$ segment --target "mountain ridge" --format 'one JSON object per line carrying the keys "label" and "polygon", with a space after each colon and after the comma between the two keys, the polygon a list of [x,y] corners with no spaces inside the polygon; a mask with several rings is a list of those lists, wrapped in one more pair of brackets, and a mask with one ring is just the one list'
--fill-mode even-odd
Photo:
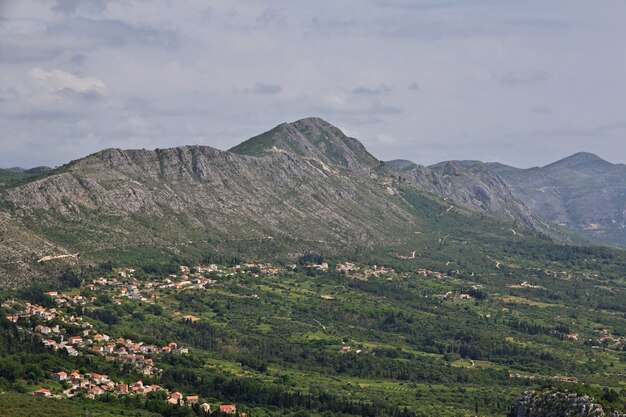
{"label": "mountain ridge", "polygon": [[503,179],[512,191],[514,196],[525,203],[530,210],[550,222],[573,229],[590,237],[612,245],[626,246],[626,236],[624,232],[626,228],[626,165],[611,163],[590,152],[578,152],[547,165],[525,169],[513,167],[499,163],[474,161],[466,161],[469,167],[481,167],[493,172]]}
{"label": "mountain ridge", "polygon": [[152,150],[107,148],[0,191],[8,224],[32,236],[40,250],[33,253],[9,238],[3,251],[26,271],[44,272],[43,265],[32,267],[40,255],[49,256],[51,251],[81,253],[81,262],[97,262],[117,258],[156,262],[169,257],[199,257],[211,251],[249,256],[279,256],[293,259],[306,253],[358,253],[375,248],[399,250],[407,245],[413,246],[418,232],[442,244],[440,236],[466,233],[465,227],[495,230],[497,236],[541,233],[555,237],[554,230],[536,218],[497,175],[482,167],[463,167],[457,163],[445,163],[435,167],[416,166],[402,172],[382,164],[357,140],[319,118],[307,118],[291,123],[283,123],[226,151],[203,145],[194,145]]}

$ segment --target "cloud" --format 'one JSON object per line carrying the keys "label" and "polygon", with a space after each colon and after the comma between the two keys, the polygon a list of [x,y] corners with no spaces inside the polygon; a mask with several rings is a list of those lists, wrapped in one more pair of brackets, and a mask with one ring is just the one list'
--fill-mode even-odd
{"label": "cloud", "polygon": [[536,106],[532,106],[530,109],[531,112],[539,114],[548,114],[552,113],[552,108],[551,108],[547,106],[540,105]]}
{"label": "cloud", "polygon": [[180,43],[180,36],[176,31],[156,28],[146,24],[138,25],[115,19],[95,19],[80,17],[73,17],[64,19],[51,25],[47,29],[47,35],[63,37],[69,40],[82,42],[89,41],[93,44],[111,47],[121,47],[131,44],[137,44],[147,46],[161,47],[167,49],[176,49]]}
{"label": "cloud", "polygon": [[499,75],[498,78],[501,84],[511,86],[521,85],[528,84],[532,84],[544,81],[548,79],[548,75],[545,71],[533,70],[525,70],[521,71],[510,71]]}
{"label": "cloud", "polygon": [[75,14],[79,12],[92,14],[98,14],[103,12],[107,6],[107,0],[56,0],[54,5],[52,6],[51,10],[55,12],[67,15]]}
{"label": "cloud", "polygon": [[280,93],[282,91],[282,87],[280,85],[274,84],[256,83],[253,87],[246,90],[246,92],[257,95],[272,95]]}
{"label": "cloud", "polygon": [[48,71],[39,68],[35,68],[29,71],[29,76],[33,82],[45,88],[51,92],[59,92],[68,91],[76,93],[89,94],[97,93],[96,94],[107,95],[107,89],[103,81],[93,76],[80,77],[71,73],[56,69]]}
{"label": "cloud", "polygon": [[[402,114],[405,109],[399,106],[386,104],[376,95],[354,95],[338,92],[331,93],[322,93],[319,97],[309,98],[306,100],[312,100],[310,114],[331,114],[340,115],[354,123],[359,125],[377,123],[382,123],[381,116],[390,116]],[[307,108],[305,101],[298,106]]]}
{"label": "cloud", "polygon": [[616,122],[606,123],[599,125],[582,128],[573,128],[569,127],[545,129],[546,130],[537,131],[533,133],[534,136],[551,137],[564,137],[569,138],[574,137],[589,138],[612,137],[623,137],[626,133],[626,121],[614,121]]}
{"label": "cloud", "polygon": [[[583,2],[529,2],[492,0],[392,0],[321,2],[202,1],[140,0],[0,0],[0,125],[0,165],[58,164],[108,146],[149,148],[201,143],[224,149],[282,122],[316,114],[351,132],[382,159],[405,158],[428,164],[449,158],[494,159],[526,166],[562,156],[556,148],[573,150],[588,141],[594,153],[610,153],[625,161],[624,130],[617,126],[601,128],[608,121],[623,120],[626,109],[622,86],[626,85],[626,60],[611,47],[626,37],[626,27],[619,18],[626,13],[624,0],[609,0],[602,9]],[[46,148],[53,139],[68,146]],[[28,74],[33,67],[43,73]]]}
{"label": "cloud", "polygon": [[268,8],[259,15],[256,20],[257,25],[261,28],[275,27],[282,27],[287,24],[287,20],[283,12],[272,8]]}
{"label": "cloud", "polygon": [[389,93],[394,89],[386,84],[381,84],[377,87],[373,88],[360,86],[355,88],[350,91],[354,94],[361,95],[379,95]]}
{"label": "cloud", "polygon": [[37,46],[26,48],[24,48],[17,44],[12,44],[5,41],[4,42],[0,41],[0,63],[4,64],[13,63],[17,64],[47,61],[59,56],[63,52],[62,48],[49,48]]}

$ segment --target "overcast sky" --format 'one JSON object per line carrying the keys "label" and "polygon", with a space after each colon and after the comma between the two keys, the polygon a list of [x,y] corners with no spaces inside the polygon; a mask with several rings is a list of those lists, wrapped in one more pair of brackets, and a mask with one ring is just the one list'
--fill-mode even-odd
{"label": "overcast sky", "polygon": [[451,159],[498,161],[522,167],[543,165],[578,151],[591,151],[613,162],[626,162],[626,0],[551,0],[306,1],[106,0],[0,0],[0,167],[48,165],[55,166],[108,147],[135,148],[160,148],[188,144],[201,144],[226,149],[277,124],[309,116],[320,116],[357,138],[379,159],[402,158],[425,164]]}

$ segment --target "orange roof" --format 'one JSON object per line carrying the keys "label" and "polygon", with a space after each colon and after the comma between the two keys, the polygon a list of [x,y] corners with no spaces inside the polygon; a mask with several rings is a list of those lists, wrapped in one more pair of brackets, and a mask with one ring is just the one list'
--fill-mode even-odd
{"label": "orange roof", "polygon": [[236,411],[236,406],[234,405],[220,405],[220,412],[225,413],[235,413]]}

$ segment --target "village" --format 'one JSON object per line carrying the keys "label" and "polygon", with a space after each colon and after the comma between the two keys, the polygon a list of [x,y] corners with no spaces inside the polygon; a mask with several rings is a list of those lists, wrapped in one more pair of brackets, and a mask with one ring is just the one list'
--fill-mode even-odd
{"label": "village", "polygon": [[[6,300],[2,306],[13,313],[5,318],[30,334],[52,352],[62,352],[72,357],[87,355],[98,355],[126,366],[128,370],[157,380],[162,371],[157,362],[160,355],[186,355],[190,350],[174,341],[162,346],[155,345],[120,337],[111,336],[77,312],[98,305],[98,300],[108,296],[113,304],[120,305],[126,300],[151,304],[155,303],[161,291],[201,291],[217,282],[221,278],[233,276],[238,273],[245,273],[255,277],[276,275],[285,270],[295,270],[299,267],[294,263],[282,269],[269,263],[242,263],[231,266],[219,266],[215,264],[191,266],[180,265],[178,273],[161,277],[137,278],[137,270],[130,268],[119,269],[112,274],[83,281],[81,287],[64,292],[56,291],[45,292],[45,296],[52,301],[52,306],[14,300]],[[197,404],[204,413],[210,414],[213,410],[208,402],[202,400],[196,395],[186,394],[155,384],[145,383],[140,379],[132,383],[115,381],[107,375],[91,372],[63,369],[50,374],[48,378],[62,385],[62,392],[55,392],[43,387],[32,391],[33,396],[47,398],[65,398],[78,397],[93,399],[108,395],[119,397],[131,395],[148,396],[157,393],[171,405],[192,406]],[[341,262],[331,268],[327,262],[305,264],[304,269],[325,272],[333,269],[341,273],[349,274],[355,279],[384,276],[395,271],[381,266],[363,268],[351,262]],[[232,404],[219,404],[213,408],[223,414],[237,414],[237,407]],[[420,275],[431,275],[440,278],[442,274],[427,270],[419,270]],[[342,352],[364,353],[344,345]],[[185,314],[181,319],[195,322],[198,318]],[[331,296],[320,296],[327,299],[335,299]],[[246,416],[245,412],[238,415]]]}
{"label": "village", "polygon": [[[54,352],[63,352],[70,356],[95,355],[103,356],[106,360],[119,362],[130,370],[150,378],[158,378],[162,370],[155,363],[158,357],[165,354],[184,355],[190,353],[188,348],[179,346],[174,340],[163,347],[119,337],[115,338],[95,329],[93,324],[82,316],[66,311],[81,307],[93,306],[98,296],[82,296],[80,290],[64,293],[53,290],[44,294],[53,301],[54,307],[47,307],[29,302],[9,300],[2,304],[4,308],[16,310],[5,318],[28,332],[47,348]],[[280,270],[268,264],[243,264],[225,270],[212,264],[207,266],[180,266],[180,274],[173,274],[160,279],[141,280],[134,278],[135,269],[120,269],[115,277],[98,277],[80,287],[99,296],[104,294],[112,297],[112,302],[119,305],[124,298],[135,301],[152,303],[160,290],[201,290],[216,281],[205,276],[210,273],[214,276],[232,275],[241,268],[254,269],[264,274],[276,274]],[[160,393],[169,404],[184,406],[199,405],[201,411],[208,414],[212,412],[209,402],[201,402],[197,395],[186,395],[178,391],[172,391],[159,385],[144,383],[141,379],[131,384],[112,380],[109,376],[93,372],[82,373],[77,370],[60,370],[49,375],[50,379],[63,385],[62,393],[53,393],[50,389],[42,388],[33,391],[33,396],[48,398],[69,398],[78,396],[92,400],[105,395],[121,396],[134,395],[147,396],[152,393]],[[237,407],[232,404],[220,404],[215,408],[222,414],[237,414]]]}

